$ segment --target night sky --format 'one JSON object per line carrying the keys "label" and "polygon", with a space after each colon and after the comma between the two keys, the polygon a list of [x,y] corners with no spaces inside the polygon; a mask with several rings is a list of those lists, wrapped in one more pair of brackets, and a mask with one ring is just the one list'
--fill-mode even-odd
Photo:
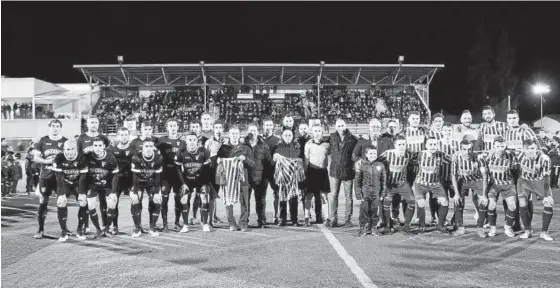
{"label": "night sky", "polygon": [[514,74],[520,78],[520,91],[526,91],[526,101],[521,112],[524,119],[536,119],[540,113],[537,98],[530,93],[530,84],[540,80],[550,83],[552,91],[546,102],[545,113],[560,113],[560,36],[559,3],[544,2],[538,3],[500,2],[492,3],[458,2],[432,3],[402,2],[284,2],[240,3],[218,2],[195,3],[189,2],[60,2],[56,3],[2,2],[2,50],[1,73],[9,77],[34,77],[56,83],[84,83],[83,75],[72,69],[72,64],[116,64],[116,55],[124,55],[126,63],[197,63],[202,60],[208,63],[316,63],[322,60],[331,63],[395,64],[399,55],[405,55],[405,64],[445,64],[447,68],[437,74],[430,89],[431,110],[456,112],[469,107],[465,98],[469,95],[466,83],[469,59],[468,52],[475,42],[475,33],[480,19],[484,19],[490,39],[497,43],[501,30],[506,28],[511,45],[516,48],[517,59]]}

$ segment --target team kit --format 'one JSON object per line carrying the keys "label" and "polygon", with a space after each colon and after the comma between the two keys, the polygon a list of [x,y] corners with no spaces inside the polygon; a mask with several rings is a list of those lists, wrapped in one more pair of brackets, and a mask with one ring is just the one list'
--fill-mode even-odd
{"label": "team kit", "polygon": [[[554,241],[548,233],[554,205],[550,183],[551,163],[534,132],[525,125],[520,125],[517,111],[508,111],[507,123],[496,121],[491,107],[484,107],[482,113],[484,121],[476,130],[467,125],[446,123],[442,114],[433,115],[430,128],[420,125],[420,112],[411,112],[408,116],[408,125],[400,131],[398,122],[390,120],[384,127],[376,118],[369,122],[369,133],[359,136],[351,134],[342,118],[335,122],[336,131],[325,138],[323,125],[302,123],[296,129],[292,115],[284,116],[280,135],[276,135],[273,120],[263,120],[263,134],[259,135],[259,124],[250,124],[242,132],[238,126],[230,126],[225,138],[224,123],[219,120],[213,121],[208,113],[189,123],[189,133],[178,134],[179,120],[169,119],[166,123],[167,135],[157,138],[153,136],[153,123],[141,122],[141,135],[131,140],[131,131],[124,127],[117,130],[117,140],[111,143],[108,137],[98,131],[99,121],[95,116],[87,119],[87,132],[74,139],[62,137],[62,123],[58,120],[49,121],[49,134],[41,138],[33,151],[34,161],[42,165],[39,184],[38,232],[33,236],[38,239],[43,238],[48,200],[56,192],[58,220],[62,231],[58,241],[64,242],[75,235],[78,240],[85,240],[91,223],[96,229],[94,239],[118,235],[119,201],[122,194],[130,194],[130,211],[134,224],[131,235],[135,238],[145,234],[156,236],[160,233],[169,233],[169,197],[174,196],[174,215],[173,230],[185,233],[199,224],[204,232],[212,232],[215,223],[225,223],[217,216],[216,201],[223,201],[229,230],[245,232],[249,230],[250,200],[254,194],[258,228],[265,228],[269,225],[294,226],[321,224],[331,228],[339,226],[352,227],[353,201],[359,202],[359,236],[389,235],[397,232],[423,234],[433,225],[437,233],[458,236],[465,234],[463,210],[470,193],[475,208],[476,232],[482,238],[497,235],[497,207],[500,195],[504,206],[504,235],[526,239],[532,237],[533,201],[543,201],[541,239]],[[68,198],[75,198],[79,205],[77,233],[73,234],[67,227]],[[270,223],[266,218],[267,192],[269,185],[273,192],[274,219]],[[142,224],[143,199],[148,196],[149,229],[145,231]],[[338,222],[338,201],[341,190],[345,198],[344,224]],[[301,224],[298,216],[299,202],[303,206],[304,220]],[[427,224],[425,207],[429,204],[432,221]],[[466,110],[462,116],[470,124],[471,114]],[[410,228],[416,212],[418,228]],[[234,206],[240,209],[239,219],[234,216]],[[450,203],[454,204],[453,216],[448,214]],[[157,223],[161,215],[162,227]],[[460,132],[466,137],[455,137]]]}

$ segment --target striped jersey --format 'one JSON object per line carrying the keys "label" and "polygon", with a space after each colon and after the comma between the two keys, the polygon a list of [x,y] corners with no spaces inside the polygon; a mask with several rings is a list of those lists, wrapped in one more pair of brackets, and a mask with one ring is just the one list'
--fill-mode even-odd
{"label": "striped jersey", "polygon": [[[442,138],[438,143],[438,150],[446,154],[447,157],[452,158],[455,153],[459,151],[460,147],[460,142],[456,140],[452,139],[448,139]],[[441,177],[443,182],[451,181],[451,167],[452,163],[450,161],[442,164],[441,169]]]}
{"label": "striped jersey", "polygon": [[487,157],[486,161],[487,163],[488,171],[491,181],[496,185],[504,186],[505,185],[513,184],[513,180],[512,171],[517,163],[517,161],[513,153],[505,151],[499,156],[494,153],[490,153]]}
{"label": "striped jersey", "polygon": [[470,152],[465,156],[460,153],[454,154],[452,161],[451,167],[452,175],[456,176],[458,181],[461,181],[466,183],[483,180],[483,175],[481,170],[486,168],[486,164],[483,158],[479,158],[477,154]]}
{"label": "striped jersey", "polygon": [[418,128],[414,129],[410,127],[406,127],[403,131],[402,134],[406,139],[407,150],[408,150],[413,153],[417,153],[423,150],[424,149],[424,145],[427,133],[422,129],[424,128]]}
{"label": "striped jersey", "polygon": [[535,140],[538,144],[538,140],[536,134],[530,129],[525,129],[521,127],[510,127],[507,131],[505,137],[507,148],[518,151],[519,152],[523,147],[523,141],[530,139]]}
{"label": "striped jersey", "polygon": [[396,149],[391,149],[386,151],[380,156],[378,160],[383,163],[386,167],[388,172],[387,183],[389,185],[395,185],[400,184],[406,181],[407,167],[413,155],[407,150],[402,156],[398,156],[398,153]]}
{"label": "striped jersey", "polygon": [[437,185],[435,184],[441,183],[440,175],[441,169],[442,164],[450,162],[444,152],[438,151],[432,153],[426,150],[419,152],[418,159],[418,173],[415,180],[416,183],[426,186]]}
{"label": "striped jersey", "polygon": [[522,153],[519,158],[520,170],[520,178],[530,181],[538,181],[551,174],[551,162],[549,156],[543,153],[537,152],[538,156],[532,159],[528,157],[525,153]]}
{"label": "striped jersey", "polygon": [[432,129],[431,129],[427,132],[427,136],[429,137],[433,137],[437,139],[438,141],[442,139],[443,137],[443,135],[441,131],[436,131]]}
{"label": "striped jersey", "polygon": [[485,122],[480,124],[479,133],[479,139],[481,142],[482,147],[482,151],[489,151],[493,149],[494,139],[499,136],[504,137],[508,128],[507,123],[498,121],[494,121],[493,123],[489,123]]}

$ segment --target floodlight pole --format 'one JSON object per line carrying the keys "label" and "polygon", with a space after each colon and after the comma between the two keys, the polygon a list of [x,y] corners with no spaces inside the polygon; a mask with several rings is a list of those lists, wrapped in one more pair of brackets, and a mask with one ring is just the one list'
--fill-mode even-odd
{"label": "floodlight pole", "polygon": [[541,91],[540,96],[540,119],[541,129],[543,126],[543,121],[542,123],[543,119],[543,94]]}
{"label": "floodlight pole", "polygon": [[326,62],[322,61],[320,63],[320,72],[317,81],[317,110],[317,115],[320,121],[321,121],[322,117],[321,112],[321,81],[323,68]]}

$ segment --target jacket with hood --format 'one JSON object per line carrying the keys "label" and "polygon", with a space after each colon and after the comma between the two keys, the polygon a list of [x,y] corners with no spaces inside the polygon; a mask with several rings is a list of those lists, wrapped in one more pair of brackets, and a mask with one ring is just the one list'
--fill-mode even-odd
{"label": "jacket with hood", "polygon": [[357,200],[362,200],[366,199],[369,200],[381,197],[386,190],[386,178],[387,178],[385,166],[380,162],[371,162],[366,159],[363,159],[362,163],[357,172],[354,182],[355,192]]}

